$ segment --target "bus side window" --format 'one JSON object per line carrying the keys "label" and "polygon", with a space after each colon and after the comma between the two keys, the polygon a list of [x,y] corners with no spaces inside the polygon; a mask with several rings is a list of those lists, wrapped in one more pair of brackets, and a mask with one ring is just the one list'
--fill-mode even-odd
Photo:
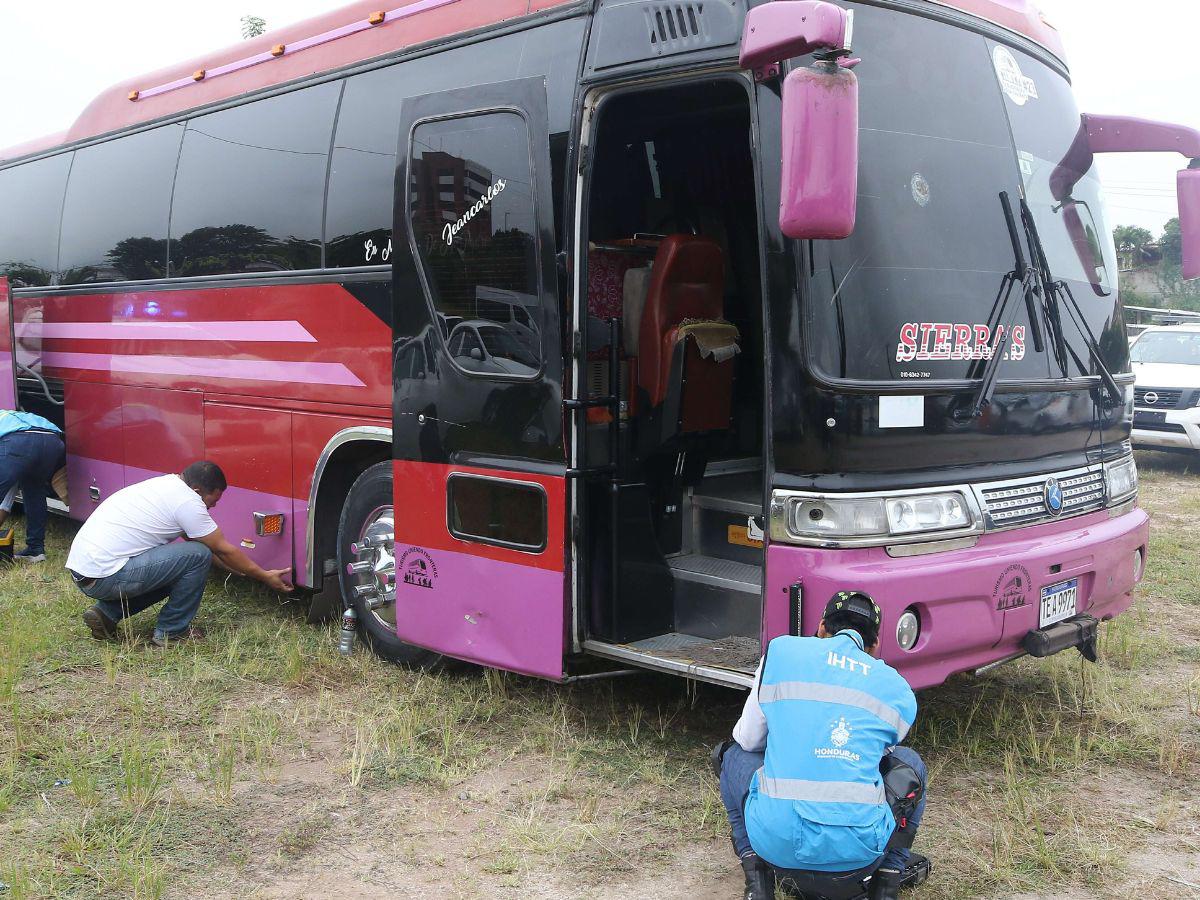
{"label": "bus side window", "polygon": [[50,285],[56,276],[59,239],[59,221],[68,174],[72,161],[72,152],[22,164],[0,171],[0,274],[9,277],[12,287],[37,287]]}
{"label": "bus side window", "polygon": [[93,283],[164,278],[167,274],[167,232],[171,193],[184,125],[172,124],[87,147],[77,151],[71,170],[62,217],[60,257],[63,284]]}
{"label": "bus side window", "polygon": [[321,267],[323,199],[328,155],[340,83],[329,82],[195,117],[188,122],[180,153],[171,211],[170,234],[170,273],[172,277],[313,269]]}

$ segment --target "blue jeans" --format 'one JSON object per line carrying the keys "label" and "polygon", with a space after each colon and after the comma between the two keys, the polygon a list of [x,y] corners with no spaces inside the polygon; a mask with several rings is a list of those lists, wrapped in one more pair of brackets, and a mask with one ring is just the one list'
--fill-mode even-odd
{"label": "blue jeans", "polygon": [[[720,792],[730,822],[734,849],[740,859],[753,850],[747,832],[744,817],[744,809],[753,775],[763,765],[765,753],[761,752],[748,752],[734,741],[727,749],[722,760],[720,779]],[[893,756],[913,767],[923,784],[927,784],[927,769],[918,753],[909,747],[897,746],[892,751]],[[904,870],[908,863],[911,852],[906,848],[890,848],[883,856],[880,864]],[[909,819],[914,830],[918,827],[925,807],[926,797],[923,793],[921,801]]]}
{"label": "blue jeans", "polygon": [[0,497],[5,496],[14,484],[20,487],[26,520],[26,547],[30,553],[44,553],[45,532],[47,517],[47,489],[56,470],[64,463],[64,445],[61,436],[44,432],[19,431],[10,433],[0,438]]}
{"label": "blue jeans", "polygon": [[159,613],[154,633],[156,638],[172,637],[185,633],[199,608],[212,560],[211,550],[203,544],[191,541],[181,541],[154,548],[129,559],[119,571],[80,588],[110,620],[117,622],[168,599]]}

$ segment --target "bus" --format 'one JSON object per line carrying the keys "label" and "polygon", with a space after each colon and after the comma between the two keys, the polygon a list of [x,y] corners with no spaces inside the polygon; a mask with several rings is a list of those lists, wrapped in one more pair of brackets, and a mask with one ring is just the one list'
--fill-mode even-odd
{"label": "bus", "polygon": [[563,682],[598,660],[745,688],[770,638],[814,631],[825,602],[839,588],[868,591],[885,611],[880,653],[919,689],[1015,658],[1077,648],[1094,658],[1096,625],[1126,610],[1146,564],[1148,530],[1130,444],[1133,390],[1112,242],[1094,155],[1170,149],[1193,161],[1178,180],[1188,273],[1196,275],[1200,133],[1180,126],[1079,113],[1058,34],[1025,0],[393,0],[394,8],[364,1],[99,93],[66,132],[0,153],[0,269],[16,403],[63,424],[68,454],[68,515],[79,521],[118,488],[208,457],[222,466],[231,485],[214,514],[225,533],[263,567],[290,566],[316,620],[351,609],[370,648],[387,659],[422,667],[448,657]]}

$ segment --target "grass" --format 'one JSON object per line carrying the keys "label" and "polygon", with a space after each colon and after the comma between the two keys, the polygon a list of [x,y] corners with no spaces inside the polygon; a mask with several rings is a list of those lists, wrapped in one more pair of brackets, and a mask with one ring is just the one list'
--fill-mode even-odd
{"label": "grass", "polygon": [[[361,650],[349,659],[337,656],[335,630],[305,626],[298,612],[244,581],[213,578],[200,615],[210,638],[163,653],[147,646],[153,615],[137,617],[127,642],[100,645],[87,638],[77,618],[85,603],[59,567],[74,526],[52,523],[49,565],[0,573],[0,883],[0,898],[337,896],[441,894],[451,896],[543,896],[736,896],[740,891],[721,804],[707,769],[706,748],[726,735],[740,708],[741,694],[652,675],[563,687],[472,667],[429,674],[382,665]],[[1013,664],[980,678],[960,677],[921,696],[921,714],[911,739],[931,767],[932,797],[918,845],[935,859],[934,876],[918,895],[930,898],[1037,896],[1179,896],[1170,861],[1199,858],[1196,797],[1200,795],[1200,575],[1200,483],[1185,460],[1155,456],[1142,459],[1144,503],[1154,516],[1150,571],[1135,610],[1105,628],[1101,666],[1083,665],[1077,653]]]}

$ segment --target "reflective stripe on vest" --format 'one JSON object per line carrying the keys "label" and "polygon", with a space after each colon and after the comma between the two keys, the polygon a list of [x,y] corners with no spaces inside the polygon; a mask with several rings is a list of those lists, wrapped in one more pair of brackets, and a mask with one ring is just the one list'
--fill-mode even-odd
{"label": "reflective stripe on vest", "polygon": [[851,688],[834,685],[811,682],[788,681],[760,685],[759,696],[760,704],[789,700],[804,700],[839,704],[859,708],[876,716],[897,730],[899,742],[903,740],[911,726],[896,709],[868,693]]}
{"label": "reflective stripe on vest", "polygon": [[776,799],[825,803],[841,803],[882,804],[886,799],[884,787],[854,782],[816,781],[797,779],[767,777],[764,767],[757,772],[759,794]]}

